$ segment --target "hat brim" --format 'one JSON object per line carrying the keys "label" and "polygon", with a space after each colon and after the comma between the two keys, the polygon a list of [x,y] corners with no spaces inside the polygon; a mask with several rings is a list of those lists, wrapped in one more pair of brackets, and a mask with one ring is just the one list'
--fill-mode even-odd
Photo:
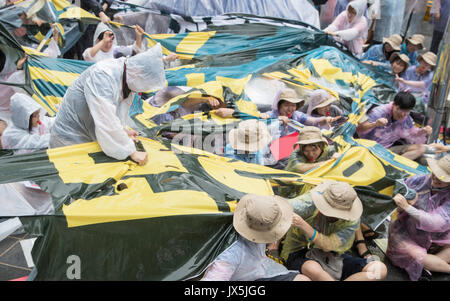
{"label": "hat brim", "polygon": [[439,180],[443,182],[450,183],[450,175],[445,172],[439,165],[437,160],[432,158],[427,158],[427,162],[432,172]]}
{"label": "hat brim", "polygon": [[412,39],[410,38],[409,38],[405,40],[412,44],[416,46],[420,45],[418,46],[422,47],[419,49],[421,50],[425,49],[423,43]]}
{"label": "hat brim", "polygon": [[292,98],[282,97],[284,98],[280,98],[279,102],[283,100],[293,103],[297,104],[299,108],[305,104],[305,100],[304,99],[296,98]]}
{"label": "hat brim", "polygon": [[238,139],[238,129],[236,128],[231,130],[230,131],[228,136],[231,147],[236,150],[252,152],[256,152],[264,148],[272,142],[272,137],[269,132],[264,131],[262,136],[260,140],[249,143],[246,143]]}
{"label": "hat brim", "polygon": [[323,215],[337,218],[350,221],[354,221],[360,218],[363,211],[363,207],[361,201],[357,196],[354,201],[351,210],[347,211],[348,210],[343,210],[337,209],[329,205],[325,199],[323,195],[323,191],[332,183],[328,181],[325,181],[311,190],[311,194],[313,202],[316,207]]}
{"label": "hat brim", "polygon": [[[252,194],[248,194],[241,198],[236,207],[233,218],[233,225],[236,231],[242,236],[248,240],[257,243],[270,243],[275,242],[283,237],[292,225],[293,208],[287,200],[278,196],[265,196]],[[277,225],[268,231],[260,231],[250,228],[247,223],[246,207],[245,204],[249,200],[256,198],[271,198],[276,200],[280,208],[281,216]]]}
{"label": "hat brim", "polygon": [[383,38],[382,41],[383,44],[388,43],[394,50],[399,51],[400,51],[400,46],[394,46],[394,44],[393,46],[394,42],[388,38]]}
{"label": "hat brim", "polygon": [[326,100],[326,101],[319,104],[314,107],[313,110],[317,109],[318,108],[322,108],[327,106],[332,103],[337,102],[337,99],[333,97],[330,97],[330,98]]}
{"label": "hat brim", "polygon": [[327,142],[326,138],[322,137],[322,138],[313,139],[303,140],[299,141],[294,144],[294,146],[297,145],[307,145],[311,144],[318,143],[322,142],[328,144],[328,140]]}
{"label": "hat brim", "polygon": [[423,60],[428,64],[434,68],[435,66],[436,68],[436,63],[434,62],[429,61],[428,59],[421,54],[421,55],[418,56],[418,60]]}

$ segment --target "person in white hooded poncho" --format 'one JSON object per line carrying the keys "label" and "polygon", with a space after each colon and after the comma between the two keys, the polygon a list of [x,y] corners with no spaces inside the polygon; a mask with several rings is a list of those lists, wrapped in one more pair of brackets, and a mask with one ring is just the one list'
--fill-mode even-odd
{"label": "person in white hooded poncho", "polygon": [[366,17],[364,17],[364,13],[367,7],[367,0],[354,0],[347,5],[347,9],[339,14],[333,22],[323,31],[333,36],[339,42],[343,44],[358,58],[362,57],[364,39],[366,38],[368,29],[368,23]]}
{"label": "person in white hooded poncho", "polygon": [[143,29],[139,25],[135,25],[136,41],[132,45],[126,46],[118,46],[114,34],[112,30],[108,25],[103,23],[99,23],[94,34],[93,41],[94,46],[86,49],[83,53],[83,59],[87,61],[91,61],[96,62],[111,58],[119,57],[120,55],[125,56],[130,56],[134,53],[139,53],[143,52],[147,49],[146,44],[142,42]]}
{"label": "person in white hooded poncho", "polygon": [[126,127],[130,106],[136,92],[142,92],[150,90],[163,88],[166,83],[162,55],[161,45],[157,44],[145,52],[141,53],[130,58],[123,57],[116,59],[110,59],[99,62],[85,70],[73,83],[67,91],[61,103],[51,135],[50,147],[57,147],[88,142],[97,141],[106,155],[119,160],[125,159],[129,156],[139,164],[144,165],[147,161],[147,153],[137,151],[134,142],[138,133]]}
{"label": "person in white hooded poncho", "polygon": [[42,108],[34,99],[27,95],[20,93],[16,93],[11,98],[11,123],[6,129],[1,137],[2,147],[5,149],[17,149],[16,154],[47,148],[49,148],[50,130],[54,122],[54,118],[39,115]]}

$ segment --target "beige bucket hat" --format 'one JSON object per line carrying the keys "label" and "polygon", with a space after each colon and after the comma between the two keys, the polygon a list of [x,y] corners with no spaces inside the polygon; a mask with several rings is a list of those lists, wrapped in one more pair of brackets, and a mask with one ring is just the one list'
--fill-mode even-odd
{"label": "beige bucket hat", "polygon": [[414,45],[420,45],[421,49],[424,49],[424,36],[420,34],[415,34],[405,40],[407,41]]}
{"label": "beige bucket hat", "polygon": [[423,60],[434,68],[436,66],[437,56],[432,52],[429,51],[427,52],[418,56],[418,60],[424,59]]}
{"label": "beige bucket hat", "polygon": [[450,183],[450,155],[447,155],[438,160],[431,158],[427,158],[427,162],[431,170],[436,177],[443,182]]}
{"label": "beige bucket hat", "polygon": [[257,243],[272,243],[282,238],[289,229],[292,223],[293,209],[289,202],[284,198],[277,196],[265,196],[254,194],[246,194],[241,198],[236,207],[233,218],[233,225],[236,231],[242,236],[248,240]]}
{"label": "beige bucket hat", "polygon": [[271,136],[266,124],[262,122],[255,119],[251,119],[240,122],[237,128],[230,130],[228,137],[231,145],[235,150],[238,150],[251,152],[255,152],[262,149],[268,145],[272,140],[272,136]]}
{"label": "beige bucket hat", "polygon": [[297,109],[305,104],[305,100],[298,97],[298,96],[294,89],[288,88],[287,87],[282,90],[279,99],[278,103],[279,102],[282,100],[285,100],[289,102],[297,104]]}
{"label": "beige bucket hat", "polygon": [[392,63],[398,56],[403,62],[407,63],[405,64],[407,65],[405,70],[409,67],[410,63],[410,59],[409,58],[406,54],[396,52],[391,55],[389,60],[392,65]]}
{"label": "beige bucket hat", "polygon": [[393,49],[397,51],[400,51],[400,48],[402,40],[401,36],[398,34],[394,34],[388,38],[383,38],[382,41],[383,44],[386,43],[390,44]]}
{"label": "beige bucket hat", "polygon": [[324,138],[319,128],[312,126],[304,126],[299,133],[299,141],[294,144],[294,148],[297,145],[305,145],[322,142],[328,144],[328,142],[325,137]]}
{"label": "beige bucket hat", "polygon": [[327,216],[351,221],[355,221],[361,216],[363,209],[362,204],[355,191],[349,183],[327,180],[326,180],[311,190],[311,195],[316,208],[323,214]]}

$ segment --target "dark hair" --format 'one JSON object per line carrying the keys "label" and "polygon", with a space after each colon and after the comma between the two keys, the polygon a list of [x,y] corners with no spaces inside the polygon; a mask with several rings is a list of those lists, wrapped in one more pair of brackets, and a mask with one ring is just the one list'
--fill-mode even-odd
{"label": "dark hair", "polygon": [[100,41],[103,39],[104,35],[107,31],[112,32],[113,37],[114,36],[114,32],[111,31],[111,30],[107,30],[101,33],[100,34],[97,39]]}
{"label": "dark hair", "polygon": [[[289,101],[284,99],[280,99],[277,105],[278,112],[279,111],[281,104],[285,103],[286,102],[292,103]],[[296,105],[296,109],[297,111],[300,107],[301,102],[299,103],[295,103]]]}
{"label": "dark hair", "polygon": [[6,57],[3,51],[1,49],[0,52],[0,72],[2,71],[5,65]]}
{"label": "dark hair", "polygon": [[398,106],[400,109],[405,110],[409,110],[414,108],[416,101],[415,97],[410,93],[408,92],[398,92],[394,98],[394,104]]}

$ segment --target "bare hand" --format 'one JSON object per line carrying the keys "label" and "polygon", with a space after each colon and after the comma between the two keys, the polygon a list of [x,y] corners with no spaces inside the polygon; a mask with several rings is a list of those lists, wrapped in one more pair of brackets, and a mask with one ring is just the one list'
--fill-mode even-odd
{"label": "bare hand", "polygon": [[260,113],[260,118],[263,119],[267,119],[271,117],[266,113]]}
{"label": "bare hand", "polygon": [[432,143],[428,145],[432,147],[433,147],[436,153],[449,152],[450,150],[450,146],[446,146],[441,144],[436,143]]}
{"label": "bare hand", "polygon": [[378,118],[380,119],[376,120],[375,125],[377,127],[379,127],[386,126],[388,122],[389,121],[385,118]]}
{"label": "bare hand", "polygon": [[220,108],[216,110],[215,109],[215,114],[220,117],[223,118],[233,117],[232,116],[233,112],[234,114],[234,109],[228,108]]}
{"label": "bare hand", "polygon": [[217,98],[213,97],[209,97],[206,99],[206,103],[213,109],[216,109],[220,107],[220,102]]}
{"label": "bare hand", "polygon": [[136,35],[137,36],[142,36],[144,32],[144,31],[140,26],[136,24],[134,27]]}
{"label": "bare hand", "polygon": [[431,126],[428,125],[423,128],[422,129],[426,134],[427,136],[431,135],[433,130]]}
{"label": "bare hand", "polygon": [[400,194],[398,194],[394,196],[393,199],[396,204],[400,209],[405,210],[410,206],[408,202],[404,196]]}
{"label": "bare hand", "polygon": [[281,121],[282,125],[287,125],[290,121],[288,117],[286,116],[279,116],[278,119],[279,120]]}
{"label": "bare hand", "polygon": [[19,59],[17,62],[16,66],[18,70],[22,70],[25,63],[27,59],[27,54],[25,53],[23,58]]}
{"label": "bare hand", "polygon": [[139,133],[139,132],[136,131],[131,129],[125,129],[125,131],[130,138],[135,142],[138,142],[139,141],[137,137],[138,137]]}
{"label": "bare hand", "polygon": [[141,166],[145,165],[147,163],[148,159],[148,154],[145,152],[141,152],[137,151],[130,155],[132,160],[139,164]]}
{"label": "bare hand", "polygon": [[170,54],[166,56],[166,59],[165,57],[166,62],[174,61],[174,60],[178,59],[178,55],[176,53],[172,52]]}
{"label": "bare hand", "polygon": [[58,42],[59,36],[59,32],[56,24],[53,24],[51,25],[53,29],[53,39],[56,41],[54,42]]}
{"label": "bare hand", "polygon": [[101,20],[101,22],[106,23],[108,23],[108,25],[111,21],[109,17],[102,11],[99,13],[99,17]]}

